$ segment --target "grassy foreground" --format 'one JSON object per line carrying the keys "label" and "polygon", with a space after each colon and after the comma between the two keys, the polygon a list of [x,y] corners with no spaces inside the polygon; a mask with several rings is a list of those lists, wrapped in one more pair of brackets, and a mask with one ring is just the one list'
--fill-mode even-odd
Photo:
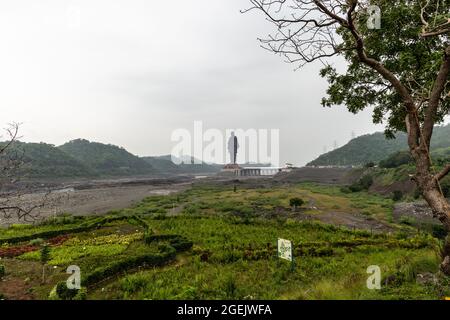
{"label": "grassy foreground", "polygon": [[[108,217],[62,217],[38,226],[15,226],[0,231],[0,265],[4,266],[5,274],[0,284],[0,295],[7,299],[270,299],[440,299],[450,295],[449,279],[438,274],[439,257],[438,252],[439,241],[428,234],[403,225],[396,225],[392,220],[392,200],[362,193],[352,194],[341,193],[338,188],[302,184],[304,185],[251,188],[238,186],[236,192],[232,185],[212,186],[198,185],[178,195],[149,197],[133,208],[112,212]],[[385,225],[388,231],[375,232],[325,224],[315,221],[314,217],[330,212],[337,215],[343,213],[367,217],[367,222],[376,221]],[[278,238],[290,239],[294,242],[295,269],[288,262],[277,259],[276,243]],[[81,270],[82,290],[64,290],[63,285],[68,276],[65,269],[70,265],[78,265]],[[367,290],[367,267],[377,265],[381,268],[382,290]],[[50,259],[44,264],[45,278],[43,282],[40,249],[44,243],[50,243]],[[289,206],[289,199],[294,196],[303,198],[308,204],[294,213]]]}

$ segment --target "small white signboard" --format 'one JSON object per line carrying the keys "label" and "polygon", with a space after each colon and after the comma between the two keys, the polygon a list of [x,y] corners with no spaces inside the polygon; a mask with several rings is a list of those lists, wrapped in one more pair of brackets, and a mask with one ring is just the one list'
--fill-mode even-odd
{"label": "small white signboard", "polygon": [[293,261],[292,246],[292,242],[289,240],[282,239],[278,239],[278,254],[279,258],[284,259],[289,261]]}

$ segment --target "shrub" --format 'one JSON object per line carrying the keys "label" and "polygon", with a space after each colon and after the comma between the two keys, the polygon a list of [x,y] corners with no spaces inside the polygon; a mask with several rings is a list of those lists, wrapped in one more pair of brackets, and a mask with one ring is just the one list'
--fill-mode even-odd
{"label": "shrub", "polygon": [[341,187],[340,190],[342,193],[347,194],[352,192],[349,187]]}
{"label": "shrub", "polygon": [[164,213],[160,212],[162,213],[157,213],[154,217],[155,220],[164,220],[168,217],[167,216],[165,212]]}
{"label": "shrub", "polygon": [[199,206],[196,204],[188,204],[190,205],[186,205],[184,209],[184,213],[193,215],[194,214],[200,213],[199,212]]}
{"label": "shrub", "polygon": [[153,232],[151,231],[146,231],[144,234],[144,235],[143,239],[146,244],[150,244],[153,240]]}
{"label": "shrub", "polygon": [[147,280],[146,278],[139,275],[134,274],[129,276],[128,276],[121,280],[120,283],[120,289],[125,292],[129,293],[133,293],[145,289],[147,285]]}
{"label": "shrub", "polygon": [[137,216],[132,216],[127,219],[128,221],[128,223],[133,223],[133,222],[140,226],[144,228],[146,233],[152,233],[152,231],[150,225],[143,219]]}
{"label": "shrub", "polygon": [[446,179],[441,182],[441,188],[443,193],[445,197],[449,198],[450,196],[450,179]]}
{"label": "shrub", "polygon": [[363,189],[366,190],[367,190],[372,186],[373,182],[373,177],[370,175],[364,175],[360,180],[359,182]]}
{"label": "shrub", "polygon": [[44,244],[41,249],[40,252],[40,261],[42,265],[42,283],[45,283],[45,267],[48,262],[50,259],[50,250],[48,245],[46,244]]}
{"label": "shrub", "polygon": [[36,239],[30,240],[29,244],[33,246],[38,246],[43,244],[44,240],[42,238],[38,238]]}
{"label": "shrub", "polygon": [[64,281],[58,283],[50,293],[49,298],[51,300],[86,300],[87,296],[87,288],[83,287],[79,289],[69,289],[67,286],[66,282],[62,282]]}
{"label": "shrub", "polygon": [[0,280],[4,275],[5,277],[5,267],[4,265],[0,265]]}
{"label": "shrub", "polygon": [[295,198],[291,198],[289,202],[290,206],[295,210],[299,207],[300,207],[304,204],[304,200],[300,198],[296,197]]}
{"label": "shrub", "polygon": [[399,190],[395,190],[393,193],[392,198],[393,201],[400,201],[403,197],[403,192]]}
{"label": "shrub", "polygon": [[153,253],[146,254],[134,256],[129,256],[125,258],[112,262],[105,266],[100,267],[96,269],[91,273],[86,276],[82,279],[83,286],[88,286],[119,273],[127,270],[132,269],[144,264],[155,266],[162,265],[175,257],[176,252],[174,248],[170,252],[157,254]]}
{"label": "shrub", "polygon": [[70,289],[67,287],[67,283],[63,281],[60,281],[56,286],[56,293],[59,298],[63,300],[70,300],[74,299],[76,295],[77,295],[79,290],[75,289]]}
{"label": "shrub", "polygon": [[[352,192],[360,192],[364,190],[367,190],[372,186],[373,182],[373,177],[370,175],[366,174],[358,181],[349,186],[348,189],[349,190]],[[344,190],[340,189],[342,190],[340,191],[346,191]]]}
{"label": "shrub", "polygon": [[180,236],[181,237],[177,237],[170,241],[170,245],[178,251],[185,251],[189,249],[193,246],[193,242],[185,238]]}
{"label": "shrub", "polygon": [[86,300],[87,298],[87,289],[83,287],[80,289],[76,291],[78,291],[74,298],[72,299],[75,300]]}
{"label": "shrub", "polygon": [[367,168],[371,168],[375,167],[375,163],[373,162],[369,162],[365,164],[364,167]]}
{"label": "shrub", "polygon": [[421,192],[420,188],[415,188],[413,196],[415,200],[416,198],[416,200],[418,199],[422,196],[422,192]]}
{"label": "shrub", "polygon": [[50,250],[48,245],[46,244],[44,244],[41,249],[40,252],[40,260],[43,265],[45,265],[50,259]]}
{"label": "shrub", "polygon": [[412,158],[409,151],[400,151],[391,155],[387,158],[381,161],[380,160],[379,166],[382,168],[395,168],[405,164],[411,163],[412,162]]}
{"label": "shrub", "polygon": [[348,188],[350,191],[351,192],[358,192],[363,191],[363,190],[362,186],[358,183],[355,183],[348,187]]}
{"label": "shrub", "polygon": [[172,247],[178,251],[183,251],[187,250],[191,248],[193,244],[193,242],[181,236],[177,235],[157,235],[149,234],[145,236],[144,240],[146,244],[150,244],[157,241],[168,241],[171,247]]}
{"label": "shrub", "polygon": [[416,219],[414,217],[402,216],[400,219],[400,223],[403,224],[412,226],[416,224]]}
{"label": "shrub", "polygon": [[213,260],[219,263],[226,264],[234,263],[234,262],[238,261],[243,258],[243,252],[240,251],[233,248],[226,248],[221,252],[215,255],[213,255]]}
{"label": "shrub", "polygon": [[432,228],[432,233],[433,237],[444,240],[446,237],[448,233],[446,229],[443,225],[439,224],[433,224],[431,228]]}

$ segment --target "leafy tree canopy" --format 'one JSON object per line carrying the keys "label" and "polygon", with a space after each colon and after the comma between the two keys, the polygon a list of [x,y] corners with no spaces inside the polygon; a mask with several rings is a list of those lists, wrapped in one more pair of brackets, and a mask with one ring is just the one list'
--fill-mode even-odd
{"label": "leafy tree canopy", "polygon": [[[437,74],[442,63],[443,51],[449,40],[448,33],[435,37],[426,37],[420,36],[424,26],[421,16],[421,11],[426,1],[392,0],[372,0],[369,4],[379,6],[381,10],[381,29],[368,29],[367,22],[370,18],[368,10],[359,10],[357,17],[358,31],[363,35],[366,54],[380,62],[396,76],[403,83],[407,85],[415,101],[419,102],[420,107],[418,115],[422,121],[427,105],[426,98],[433,87]],[[391,138],[396,131],[406,131],[405,120],[407,113],[401,97],[391,84],[378,73],[368,66],[361,63],[355,50],[347,50],[355,46],[354,37],[348,29],[341,26],[336,29],[343,41],[338,47],[348,63],[347,71],[342,74],[338,73],[334,67],[328,65],[321,70],[321,75],[327,78],[330,85],[327,92],[328,96],[321,101],[324,106],[330,106],[338,104],[345,104],[350,112],[356,113],[369,106],[374,107],[373,116],[374,123],[382,123],[385,118],[387,122],[386,133]],[[444,1],[430,1],[423,18],[429,21],[433,21],[437,25],[445,24],[449,17],[449,5]],[[436,116],[437,123],[442,122],[444,116],[449,113],[450,103],[447,98],[441,104]],[[450,92],[450,85],[447,81],[445,92]],[[360,1],[364,4],[368,1]]]}

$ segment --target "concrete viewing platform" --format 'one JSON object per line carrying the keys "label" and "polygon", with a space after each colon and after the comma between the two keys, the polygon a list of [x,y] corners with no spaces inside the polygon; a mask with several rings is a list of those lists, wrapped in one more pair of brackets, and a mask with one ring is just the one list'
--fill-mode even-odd
{"label": "concrete viewing platform", "polygon": [[277,174],[280,172],[289,172],[293,168],[287,167],[289,166],[283,167],[241,167],[236,164],[226,164],[221,171],[222,174],[230,175],[235,176],[272,176]]}

